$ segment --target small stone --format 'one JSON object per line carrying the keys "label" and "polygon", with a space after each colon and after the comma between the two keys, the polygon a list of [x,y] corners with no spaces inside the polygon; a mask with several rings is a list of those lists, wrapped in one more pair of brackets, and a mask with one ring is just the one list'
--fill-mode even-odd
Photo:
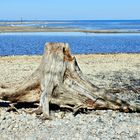
{"label": "small stone", "polygon": [[32,115],[33,118],[36,118],[36,114],[34,112]]}

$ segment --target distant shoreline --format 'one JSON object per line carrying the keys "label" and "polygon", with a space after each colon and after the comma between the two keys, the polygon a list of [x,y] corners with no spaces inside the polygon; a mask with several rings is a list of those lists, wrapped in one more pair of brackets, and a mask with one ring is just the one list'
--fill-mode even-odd
{"label": "distant shoreline", "polygon": [[52,28],[44,27],[46,28],[37,27],[21,26],[0,26],[0,33],[21,32],[76,32],[91,33],[117,33],[115,34],[120,33],[132,33],[132,34],[136,33],[140,33],[140,29],[139,31],[129,30],[120,30],[116,29],[115,31],[115,29],[111,30],[90,30],[84,29],[86,30],[82,29],[77,29],[61,28]]}

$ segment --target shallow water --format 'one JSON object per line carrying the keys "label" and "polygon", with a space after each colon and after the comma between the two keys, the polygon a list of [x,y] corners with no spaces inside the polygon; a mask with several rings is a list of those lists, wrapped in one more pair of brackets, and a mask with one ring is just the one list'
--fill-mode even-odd
{"label": "shallow water", "polygon": [[68,28],[73,29],[96,30],[123,30],[127,31],[130,30],[134,32],[136,31],[140,31],[140,20],[35,20],[37,21],[31,20],[23,20],[21,21],[0,21],[1,22],[0,26],[31,26],[45,28],[47,27],[52,28]]}
{"label": "shallow water", "polygon": [[71,49],[72,53],[77,54],[82,54],[103,53],[140,53],[140,34],[105,34],[85,33],[63,33],[59,32],[55,33],[56,32],[52,33],[1,33],[0,36],[0,56],[13,55],[29,55],[42,54],[43,52],[43,47],[46,42],[66,42],[70,44]]}

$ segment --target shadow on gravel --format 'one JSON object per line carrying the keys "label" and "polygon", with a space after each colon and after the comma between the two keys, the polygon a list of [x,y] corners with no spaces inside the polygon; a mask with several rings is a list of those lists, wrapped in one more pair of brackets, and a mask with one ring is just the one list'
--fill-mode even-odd
{"label": "shadow on gravel", "polygon": [[[36,103],[22,102],[14,104],[13,104],[16,109],[22,109],[22,108],[26,109],[33,108],[37,108],[38,106],[38,104]],[[54,111],[58,110],[62,110],[64,111],[67,109],[63,108],[60,108],[58,105],[54,104],[50,104],[50,109]],[[11,107],[9,102],[0,101],[0,107],[6,108]]]}
{"label": "shadow on gravel", "polygon": [[37,108],[39,106],[33,103],[20,102],[22,103],[19,103],[15,104],[15,106],[17,109],[26,108],[24,109],[29,108]]}
{"label": "shadow on gravel", "polygon": [[129,89],[130,87],[139,88],[140,88],[140,79],[138,77],[134,76],[134,74],[133,73],[128,71],[127,69],[124,73],[124,71],[122,72],[117,71],[113,73],[115,74],[112,75],[112,78],[114,82],[114,87],[116,82],[117,87],[118,86],[120,86],[125,87]]}
{"label": "shadow on gravel", "polygon": [[[34,103],[29,103],[25,102],[21,103],[23,102],[15,104],[15,106],[17,109],[26,108],[24,109],[33,108],[37,108],[38,106],[38,104]],[[53,110],[59,110],[61,108],[59,106],[54,104],[50,104],[50,109]]]}
{"label": "shadow on gravel", "polygon": [[10,107],[9,103],[5,102],[0,102],[0,107]]}
{"label": "shadow on gravel", "polygon": [[[39,106],[33,103],[27,103],[23,102],[25,103],[20,102],[22,103],[13,104],[15,108],[16,106],[17,109],[26,108],[35,108]],[[11,103],[1,101],[0,103],[0,107],[6,107],[4,108],[11,107],[10,104]]]}

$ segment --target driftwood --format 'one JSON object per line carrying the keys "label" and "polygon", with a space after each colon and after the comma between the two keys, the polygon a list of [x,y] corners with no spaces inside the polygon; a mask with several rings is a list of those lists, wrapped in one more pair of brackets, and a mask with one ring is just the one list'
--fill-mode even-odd
{"label": "driftwood", "polygon": [[13,103],[24,102],[39,102],[39,108],[43,112],[44,116],[49,117],[49,104],[55,104],[61,107],[69,108],[76,112],[79,108],[91,109],[109,109],[122,111],[127,112],[131,111],[133,112],[140,111],[140,106],[128,103],[116,97],[110,93],[103,89],[101,89],[91,83],[82,73],[79,67],[75,57],[72,56],[69,49],[69,45],[65,43],[49,43],[45,45],[44,54],[40,65],[36,71],[29,77],[27,81],[23,82],[23,84],[17,87],[9,89],[4,86],[0,88],[0,98],[3,100],[7,100]]}

